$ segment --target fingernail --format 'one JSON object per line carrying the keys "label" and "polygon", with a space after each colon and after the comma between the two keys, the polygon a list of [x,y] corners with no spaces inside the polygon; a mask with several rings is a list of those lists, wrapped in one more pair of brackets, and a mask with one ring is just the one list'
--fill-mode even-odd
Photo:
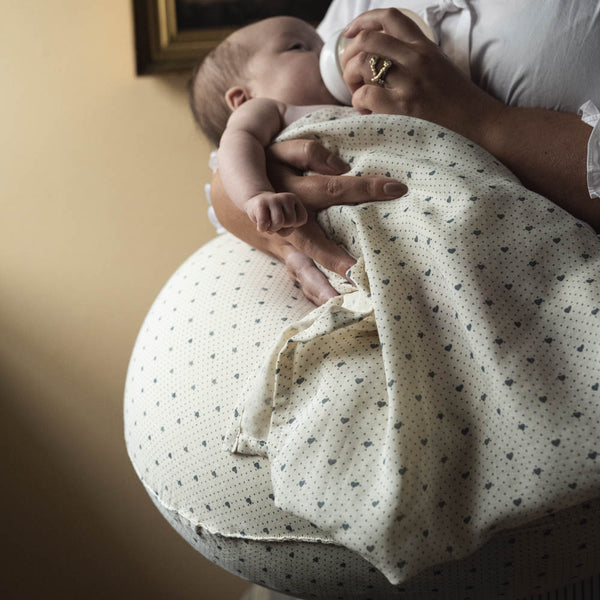
{"label": "fingernail", "polygon": [[341,158],[334,154],[330,154],[326,161],[327,165],[333,169],[337,172],[341,172],[342,173],[347,172],[350,168],[348,164],[344,162]]}
{"label": "fingernail", "polygon": [[408,190],[407,185],[397,182],[384,183],[383,190],[386,195],[398,197],[404,195]]}

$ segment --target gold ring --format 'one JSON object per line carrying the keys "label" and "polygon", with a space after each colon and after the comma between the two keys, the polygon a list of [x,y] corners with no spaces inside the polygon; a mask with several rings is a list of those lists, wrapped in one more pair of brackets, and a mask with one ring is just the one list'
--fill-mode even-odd
{"label": "gold ring", "polygon": [[375,55],[370,58],[369,63],[373,77],[371,78],[371,82],[381,86],[383,86],[385,82],[385,77],[387,73],[392,66],[393,62],[389,59]]}

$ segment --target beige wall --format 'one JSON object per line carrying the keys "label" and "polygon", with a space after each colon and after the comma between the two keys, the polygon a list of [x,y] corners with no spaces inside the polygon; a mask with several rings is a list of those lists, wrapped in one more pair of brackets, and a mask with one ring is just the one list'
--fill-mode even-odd
{"label": "beige wall", "polygon": [[208,147],[193,128],[186,105],[184,76],[135,77],[132,14],[129,0],[21,0],[4,3],[0,25],[0,456],[2,533],[1,598],[238,599],[246,584],[212,565],[177,536],[155,510],[129,466],[122,434],[122,396],[128,359],[139,327],[155,295],[177,266],[215,233],[207,221],[202,186],[209,176],[206,166]]}

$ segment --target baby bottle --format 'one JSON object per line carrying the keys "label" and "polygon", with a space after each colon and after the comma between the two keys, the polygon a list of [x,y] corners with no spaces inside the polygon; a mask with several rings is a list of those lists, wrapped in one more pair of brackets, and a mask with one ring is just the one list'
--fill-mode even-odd
{"label": "baby bottle", "polygon": [[[351,105],[351,94],[343,79],[340,58],[346,45],[350,40],[342,35],[342,29],[333,35],[324,45],[321,51],[320,58],[320,69],[322,78],[329,92],[341,103],[347,105]],[[398,9],[405,15],[415,22],[427,37],[435,42],[435,40],[432,30],[419,15],[412,11],[407,9]]]}

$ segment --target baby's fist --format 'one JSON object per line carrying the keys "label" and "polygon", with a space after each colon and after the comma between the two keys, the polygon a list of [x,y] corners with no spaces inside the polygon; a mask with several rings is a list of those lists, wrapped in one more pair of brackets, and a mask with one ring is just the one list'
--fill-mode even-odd
{"label": "baby's fist", "polygon": [[295,228],[299,227],[305,224],[307,220],[307,213],[305,208],[301,202],[295,194],[289,193],[261,192],[250,199],[246,205],[246,211],[249,217],[256,225],[259,232],[276,232],[282,229]]}

